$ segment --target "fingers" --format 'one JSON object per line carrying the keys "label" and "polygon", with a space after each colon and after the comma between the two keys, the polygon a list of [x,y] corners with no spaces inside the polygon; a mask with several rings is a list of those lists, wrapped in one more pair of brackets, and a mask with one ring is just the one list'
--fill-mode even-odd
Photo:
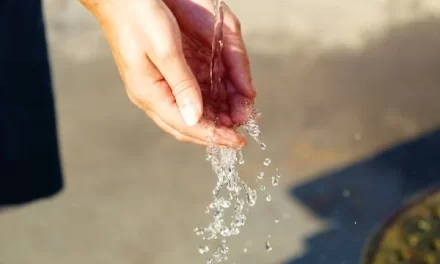
{"label": "fingers", "polygon": [[[224,36],[223,55],[223,60],[226,65],[229,77],[233,82],[238,91],[250,99],[254,99],[256,95],[256,89],[252,80],[249,60],[242,35],[240,22],[229,7],[224,2],[224,28],[223,32]],[[211,45],[213,37],[214,21],[214,6],[211,0],[184,1],[172,0],[166,0],[167,5],[171,8],[181,27],[188,32],[204,41],[205,45]]]}
{"label": "fingers", "polygon": [[174,99],[170,88],[165,80],[160,80],[160,74],[149,59],[145,58],[145,64],[150,70],[143,73],[137,72],[134,74],[128,74],[131,76],[130,85],[127,89],[128,96],[132,102],[142,109],[165,131],[169,133],[179,140],[182,141],[195,143],[201,145],[215,145],[239,149],[246,145],[246,138],[237,131],[233,129],[225,127],[218,127],[211,121],[203,118],[195,125],[190,127],[186,124]]}
{"label": "fingers", "polygon": [[196,139],[200,141],[204,141],[206,145],[214,144],[215,145],[239,149],[245,146],[246,140],[244,136],[237,131],[233,129],[221,126],[217,126],[213,121],[203,118],[195,125],[191,127],[186,126],[182,119],[178,113],[177,105],[174,107],[168,107],[168,110],[164,110],[159,112],[159,108],[157,113],[165,123],[169,124],[173,128],[178,131],[182,134],[188,137]]}
{"label": "fingers", "polygon": [[[167,86],[162,84],[158,84],[154,86],[146,87],[149,91],[145,93],[138,93],[135,95],[130,91],[133,89],[127,89],[128,95],[131,101],[146,112],[147,114],[161,129],[170,134],[180,141],[189,142],[207,146],[212,145],[227,147],[236,149],[240,149],[246,145],[246,138],[236,130],[226,127],[220,127],[216,125],[210,120],[203,118],[195,125],[188,127],[180,114],[180,111],[176,103],[169,100],[170,93]],[[148,95],[148,98],[143,97],[143,95]]]}
{"label": "fingers", "polygon": [[242,35],[240,22],[229,7],[225,3],[224,8],[224,35],[223,56],[224,62],[228,71],[228,75],[238,91],[250,99],[254,99],[256,95],[256,88],[252,80],[251,74],[250,63],[247,53]]}
{"label": "fingers", "polygon": [[229,94],[228,97],[230,111],[230,115],[233,123],[238,124],[244,124],[248,120],[251,115],[253,102],[248,98],[237,92],[235,88],[231,82],[226,82],[226,86]]}
{"label": "fingers", "polygon": [[[191,32],[191,36],[192,35],[199,39],[203,41],[205,45],[211,45],[212,41],[214,22],[214,8],[212,0],[164,0],[165,4],[171,9],[179,24],[182,29],[188,32]],[[198,30],[193,30],[196,28]]]}
{"label": "fingers", "polygon": [[162,130],[167,133],[171,135],[180,141],[194,143],[200,145],[207,146],[207,142],[206,141],[202,141],[198,139],[194,138],[192,138],[181,133],[170,126],[163,121],[157,114],[152,111],[146,110],[145,112]]}
{"label": "fingers", "polygon": [[[193,143],[204,146],[208,146],[213,145],[232,148],[240,149],[246,145],[246,141],[241,138],[236,142],[232,144],[228,141],[229,142],[224,141],[221,145],[221,138],[217,137],[212,137],[212,139],[208,139],[202,140],[198,138],[191,136],[186,135],[176,130],[167,124],[157,115],[152,112],[148,113],[148,114],[153,121],[163,130],[173,136],[178,140],[184,142]],[[218,133],[221,134],[221,132]]]}
{"label": "fingers", "polygon": [[198,83],[189,66],[183,53],[181,37],[179,27],[173,15],[166,5],[160,1],[156,2],[159,6],[151,16],[154,16],[155,21],[154,25],[148,25],[148,31],[146,35],[148,39],[148,56],[168,84],[173,94],[181,114],[187,126],[193,126],[197,124],[202,115],[203,109],[201,92]]}
{"label": "fingers", "polygon": [[178,107],[183,118],[188,126],[193,126],[197,124],[202,115],[202,100],[200,90],[198,83],[187,64],[183,54],[175,54],[175,56],[155,60],[153,55],[152,59],[155,64],[164,77],[170,88],[176,101]]}

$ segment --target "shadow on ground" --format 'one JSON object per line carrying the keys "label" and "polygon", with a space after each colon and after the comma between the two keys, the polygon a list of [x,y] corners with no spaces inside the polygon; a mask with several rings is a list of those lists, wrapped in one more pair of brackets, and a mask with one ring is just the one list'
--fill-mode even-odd
{"label": "shadow on ground", "polygon": [[430,188],[439,183],[440,167],[440,129],[415,140],[398,146],[373,157],[347,167],[324,176],[318,180],[291,189],[291,194],[303,203],[320,218],[329,221],[331,228],[325,232],[318,234],[308,239],[307,244],[308,252],[300,258],[287,263],[292,264],[316,264],[320,263],[337,264],[351,264],[358,263],[364,243],[372,229],[382,222],[408,198],[420,191]]}
{"label": "shadow on ground", "polygon": [[[440,21],[436,19],[429,19],[390,29],[383,37],[373,41],[361,52],[352,56],[330,54],[335,70],[327,71],[334,74],[333,84],[338,84],[338,80],[346,80],[351,78],[346,76],[352,74],[358,77],[358,85],[353,84],[353,90],[344,92],[353,93],[351,97],[365,96],[371,100],[361,100],[373,107],[377,104],[383,106],[369,112],[368,118],[385,118],[387,102],[400,113],[400,121],[413,119],[406,128],[409,134],[425,126],[424,131],[431,131],[388,149],[376,155],[338,170],[320,175],[317,179],[291,189],[289,193],[317,217],[328,222],[330,227],[326,231],[312,236],[305,241],[306,253],[285,263],[292,264],[354,264],[359,263],[362,250],[365,242],[372,230],[389,216],[408,198],[419,192],[440,184],[440,130],[436,129],[439,119],[436,105],[440,97],[440,55]],[[381,135],[380,127],[368,127],[372,135]],[[339,88],[335,85],[333,97],[337,97]],[[335,104],[335,110],[347,103]],[[437,53],[431,53],[433,47],[437,49]],[[388,125],[400,122],[395,120]],[[348,84],[341,82],[341,87]],[[405,131],[405,124],[400,128]]]}

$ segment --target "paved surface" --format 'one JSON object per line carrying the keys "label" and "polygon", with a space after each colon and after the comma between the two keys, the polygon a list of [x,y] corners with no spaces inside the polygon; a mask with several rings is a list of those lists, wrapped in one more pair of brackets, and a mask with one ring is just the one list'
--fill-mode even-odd
{"label": "paved surface", "polygon": [[[429,155],[439,143],[436,130],[440,122],[438,99],[440,95],[440,19],[430,14],[440,14],[440,1],[383,1],[342,0],[330,2],[321,0],[298,1],[280,0],[229,0],[230,4],[242,21],[251,56],[253,72],[260,91],[258,105],[265,117],[261,123],[268,150],[262,154],[252,144],[245,151],[246,163],[242,169],[242,177],[252,184],[264,158],[269,156],[284,174],[282,185],[272,192],[273,200],[270,204],[260,200],[241,235],[231,242],[231,259],[237,263],[354,264],[367,231],[389,210],[376,205],[398,206],[401,199],[438,181],[436,159]],[[192,232],[194,227],[206,223],[204,208],[211,200],[210,194],[215,180],[208,163],[204,161],[204,149],[176,142],[162,132],[128,101],[109,52],[95,22],[75,1],[47,0],[46,9],[55,85],[63,161],[67,185],[62,194],[50,200],[2,212],[0,216],[0,264],[54,263],[133,264],[204,263],[196,248],[201,242]],[[265,253],[264,242],[268,233],[272,234],[273,252]],[[367,225],[361,225],[364,215],[352,213],[359,210],[371,213]],[[335,228],[335,224],[347,231],[343,235]],[[415,158],[422,167],[410,166]],[[275,217],[283,221],[274,225]],[[424,181],[418,180],[429,174]]]}

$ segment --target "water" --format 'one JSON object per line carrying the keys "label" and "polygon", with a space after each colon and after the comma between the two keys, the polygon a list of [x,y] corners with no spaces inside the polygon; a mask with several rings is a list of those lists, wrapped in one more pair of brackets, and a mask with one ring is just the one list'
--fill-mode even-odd
{"label": "water", "polygon": [[273,201],[272,200],[272,197],[269,193],[266,197],[266,201],[269,202]]}
{"label": "water", "polygon": [[266,240],[265,247],[266,251],[270,252],[271,250],[272,252],[272,247],[269,240]]}
{"label": "water", "polygon": [[200,246],[199,248],[199,252],[200,254],[204,254],[208,252],[209,252],[209,247],[207,246]]}
{"label": "water", "polygon": [[[217,94],[218,88],[221,81],[221,77],[218,73],[218,68],[220,64],[221,60],[221,56],[223,44],[223,4],[223,0],[214,0],[214,8],[215,16],[214,33],[212,43],[211,66],[210,70],[211,84],[211,94]],[[215,98],[217,97],[212,97]]]}
{"label": "water", "polygon": [[271,161],[269,158],[266,158],[263,163],[264,167],[265,165],[266,167],[270,165]]}
{"label": "water", "polygon": [[277,172],[275,176],[272,176],[272,186],[278,186],[281,179],[281,176],[279,172],[278,173],[278,169]]}
{"label": "water", "polygon": [[[217,247],[213,247],[211,252],[209,246],[199,246],[199,254],[207,254],[209,251],[212,255],[207,259],[206,264],[211,264],[223,262],[228,260],[229,249],[226,238],[240,234],[240,228],[245,225],[249,208],[254,206],[257,201],[257,191],[248,186],[239,176],[236,166],[244,164],[244,157],[242,151],[222,147],[212,146],[207,148],[207,159],[211,164],[213,170],[217,177],[217,182],[212,192],[213,196],[213,202],[207,207],[205,212],[212,215],[212,221],[206,228],[197,228],[193,231],[204,240],[213,241],[221,240]],[[211,92],[216,94],[221,78],[218,73],[218,66],[221,61],[222,42],[223,34],[223,0],[214,0],[215,8],[215,22],[214,35],[212,43],[211,72]],[[256,121],[258,115],[258,111],[254,109],[250,118],[242,127],[250,137],[254,139],[263,151],[267,148],[266,144],[259,139],[261,133]],[[277,186],[280,178],[278,171],[274,181],[272,177],[272,185]],[[263,162],[263,166],[267,167],[271,164],[271,160],[267,158]],[[272,248],[267,240],[265,250],[271,252]],[[258,180],[263,180],[264,176],[264,172],[260,172],[257,177]],[[268,202],[272,201],[272,197],[268,194],[265,199]],[[265,191],[267,186],[261,185],[260,190]],[[246,247],[243,252],[248,252]]]}

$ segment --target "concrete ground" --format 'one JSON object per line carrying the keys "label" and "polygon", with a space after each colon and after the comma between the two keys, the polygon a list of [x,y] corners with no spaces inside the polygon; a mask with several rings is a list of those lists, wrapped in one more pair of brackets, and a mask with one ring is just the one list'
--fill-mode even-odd
{"label": "concrete ground", "polygon": [[[434,159],[423,150],[434,152],[433,146],[440,146],[435,136],[440,122],[440,16],[440,1],[346,0],[331,1],[315,0],[302,1],[280,0],[229,0],[229,4],[241,19],[250,53],[254,77],[259,89],[258,107],[264,115],[261,126],[268,148],[264,154],[252,143],[244,152],[246,163],[242,169],[242,177],[252,185],[265,157],[271,157],[273,168],[279,167],[283,176],[281,186],[271,191],[273,198],[271,204],[260,200],[250,214],[249,221],[239,236],[231,241],[231,263],[354,264],[359,256],[360,248],[369,230],[406,197],[439,181],[437,176],[421,181],[424,175],[439,175],[435,160],[427,165],[423,162]],[[204,212],[205,206],[210,203],[215,177],[204,157],[203,148],[177,142],[154,126],[127,98],[108,49],[95,22],[76,1],[60,0],[46,0],[46,13],[53,71],[66,187],[62,193],[51,199],[0,213],[0,264],[7,264],[78,264],[135,264],[204,263],[197,250],[202,241],[191,230],[208,222]],[[264,249],[264,242],[270,232],[273,249],[269,254]],[[422,175],[410,165],[414,159],[425,166]],[[362,211],[372,212],[368,226]],[[333,226],[343,223],[347,235]],[[274,224],[274,219],[280,219],[280,224]]]}

